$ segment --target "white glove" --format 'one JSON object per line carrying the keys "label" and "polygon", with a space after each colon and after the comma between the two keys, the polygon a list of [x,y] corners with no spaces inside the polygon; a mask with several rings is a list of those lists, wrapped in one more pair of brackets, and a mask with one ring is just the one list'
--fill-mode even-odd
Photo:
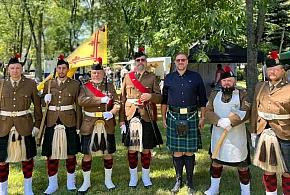
{"label": "white glove", "polygon": [[121,129],[121,134],[125,134],[126,132],[126,125],[124,124],[120,127]]}
{"label": "white glove", "polygon": [[52,98],[52,94],[46,94],[44,98],[45,103],[50,103]]}
{"label": "white glove", "polygon": [[228,131],[230,131],[232,128],[232,126],[230,125],[224,128]]}
{"label": "white glove", "polygon": [[32,133],[32,137],[38,136],[36,135],[39,133],[39,129],[37,127],[33,127]]}
{"label": "white glove", "polygon": [[103,112],[103,116],[105,120],[108,120],[113,118],[113,114],[110,112]]}
{"label": "white glove", "polygon": [[252,147],[255,148],[256,148],[256,144],[257,134],[253,133],[251,133],[251,137]]}
{"label": "white glove", "polygon": [[104,103],[108,104],[110,100],[111,99],[107,96],[101,98],[101,103]]}
{"label": "white glove", "polygon": [[229,126],[231,125],[231,120],[230,122],[229,118],[223,118],[219,119],[219,120],[217,125],[222,128],[225,129]]}
{"label": "white glove", "polygon": [[80,132],[80,130],[76,130],[77,134],[81,133]]}

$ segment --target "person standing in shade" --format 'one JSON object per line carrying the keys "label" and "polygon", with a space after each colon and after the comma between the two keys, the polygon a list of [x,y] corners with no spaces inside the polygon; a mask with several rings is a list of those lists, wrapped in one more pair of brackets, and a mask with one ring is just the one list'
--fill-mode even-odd
{"label": "person standing in shade", "polygon": [[212,162],[210,170],[211,180],[211,187],[204,193],[207,195],[215,195],[219,194],[219,186],[222,173],[223,165],[237,167],[240,180],[241,195],[250,195],[250,171],[248,167],[250,164],[250,154],[247,139],[247,132],[245,123],[250,117],[250,106],[246,90],[242,89],[240,90],[235,88],[236,81],[232,72],[229,68],[224,68],[229,70],[229,72],[222,73],[221,78],[221,89],[213,90],[206,107],[205,116],[213,125],[211,140],[210,154],[214,154],[214,152],[222,135],[227,130],[227,134],[218,151],[216,157],[212,157]]}
{"label": "person standing in shade", "polygon": [[[22,162],[22,170],[24,177],[24,195],[33,195],[32,184],[32,176],[34,165],[34,161],[33,159],[37,154],[35,138],[33,137],[38,134],[40,125],[41,124],[42,114],[41,105],[35,81],[27,78],[22,74],[23,70],[23,64],[19,60],[19,54],[15,54],[14,58],[11,58],[8,64],[8,71],[10,76],[0,82],[1,90],[0,88],[1,94],[0,119],[0,195],[8,195],[8,185],[9,163]],[[30,109],[31,103],[34,105],[34,123]]]}
{"label": "person standing in shade", "polygon": [[217,64],[217,69],[215,75],[215,88],[221,88],[221,77],[222,73],[226,72],[223,70],[225,69],[223,69],[221,64]]}
{"label": "person standing in shade", "polygon": [[118,99],[118,96],[112,83],[107,83],[104,78],[105,73],[103,69],[101,59],[99,58],[99,64],[93,64],[92,66],[91,75],[92,81],[84,84],[81,87],[78,99],[80,106],[84,107],[84,117],[80,131],[81,133],[81,143],[82,147],[81,151],[84,155],[82,160],[83,182],[82,186],[78,190],[78,194],[85,194],[91,186],[90,175],[91,175],[92,159],[93,154],[104,157],[105,185],[109,191],[116,188],[111,179],[113,164],[113,158],[112,154],[116,151],[115,134],[114,136],[116,123],[114,115],[118,112],[120,107]]}
{"label": "person standing in shade", "polygon": [[[187,69],[188,63],[188,59],[185,53],[182,52],[177,55],[175,61],[177,71],[171,73],[167,75],[164,81],[163,93],[163,98],[161,108],[163,125],[167,130],[167,148],[173,153],[173,162],[176,173],[176,184],[171,190],[172,193],[176,194],[182,186],[182,175],[184,164],[186,169],[186,184],[188,187],[188,194],[194,194],[195,192],[193,185],[193,176],[195,161],[195,157],[194,153],[198,151],[201,147],[201,140],[200,131],[203,129],[205,121],[205,107],[207,102],[207,98],[204,84],[201,75],[198,73]],[[201,110],[201,119],[198,118],[198,103]]]}
{"label": "person standing in shade", "polygon": [[[76,173],[75,171],[77,162],[75,156],[80,150],[80,139],[78,134],[82,119],[82,110],[78,103],[78,99],[80,84],[79,82],[68,77],[67,74],[69,71],[69,65],[62,54],[61,54],[57,63],[56,70],[58,77],[51,81],[46,82],[42,96],[43,103],[49,104],[49,105],[46,117],[46,126],[42,148],[42,155],[47,157],[47,168],[49,179],[49,185],[43,194],[53,194],[58,188],[58,165],[60,159],[66,159],[67,179],[67,189],[71,191],[76,190]],[[48,93],[49,89],[50,86],[50,93]]]}
{"label": "person standing in shade", "polygon": [[[152,183],[150,179],[150,163],[152,159],[151,151],[155,146],[163,143],[161,135],[156,122],[157,118],[157,111],[156,104],[160,103],[162,99],[161,92],[159,86],[159,81],[155,75],[146,71],[147,57],[144,52],[144,48],[140,48],[138,52],[135,53],[135,71],[130,72],[125,76],[121,91],[121,101],[124,106],[120,110],[120,125],[125,135],[124,145],[128,147],[128,157],[130,177],[129,187],[134,188],[137,186],[138,180],[138,150],[141,154],[142,176],[143,183],[145,188],[152,186]],[[135,123],[136,128],[132,128]]]}

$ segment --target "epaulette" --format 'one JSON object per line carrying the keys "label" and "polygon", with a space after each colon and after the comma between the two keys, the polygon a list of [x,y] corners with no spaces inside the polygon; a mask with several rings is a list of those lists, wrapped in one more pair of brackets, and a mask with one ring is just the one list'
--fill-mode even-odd
{"label": "epaulette", "polygon": [[216,88],[212,89],[212,92],[217,91],[221,91],[221,88]]}

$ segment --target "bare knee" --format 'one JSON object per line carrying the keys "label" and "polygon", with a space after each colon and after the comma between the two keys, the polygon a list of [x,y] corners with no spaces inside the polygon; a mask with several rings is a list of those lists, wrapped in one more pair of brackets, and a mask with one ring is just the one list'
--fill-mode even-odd
{"label": "bare knee", "polygon": [[176,157],[181,157],[183,154],[183,152],[173,152],[173,156]]}
{"label": "bare knee", "polygon": [[238,167],[238,170],[241,171],[247,171],[248,169],[248,167]]}
{"label": "bare knee", "polygon": [[290,178],[290,174],[288,173],[283,173],[282,175],[286,178]]}
{"label": "bare knee", "polygon": [[112,154],[105,154],[104,157],[105,160],[109,160],[112,159]]}
{"label": "bare knee", "polygon": [[143,154],[147,154],[151,151],[148,149],[143,149],[142,152]]}
{"label": "bare knee", "polygon": [[221,167],[224,166],[213,161],[212,166],[215,167]]}
{"label": "bare knee", "polygon": [[86,154],[85,154],[83,158],[83,161],[91,161],[92,159],[92,155]]}

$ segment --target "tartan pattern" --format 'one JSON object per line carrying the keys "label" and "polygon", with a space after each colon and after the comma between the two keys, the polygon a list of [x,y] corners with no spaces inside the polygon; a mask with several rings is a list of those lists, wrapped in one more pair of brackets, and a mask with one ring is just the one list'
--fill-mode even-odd
{"label": "tartan pattern", "polygon": [[[90,154],[90,146],[91,138],[92,134],[88,134],[90,135],[82,135],[81,138],[81,152],[84,154]],[[108,154],[113,154],[116,150],[115,135],[113,134],[107,134],[107,148]],[[95,143],[96,146],[99,143]]]}
{"label": "tartan pattern", "polygon": [[9,163],[4,164],[6,165],[0,165],[0,181],[1,183],[7,181],[9,173]]}
{"label": "tartan pattern", "polygon": [[[65,130],[67,138],[67,155],[74,155],[80,152],[80,140],[79,136],[76,131],[76,127],[66,127],[65,125]],[[42,156],[46,156],[48,157],[52,155],[52,143],[54,132],[55,131],[54,128],[56,125],[51,126],[53,127],[46,127],[44,135],[44,138],[42,148]]]}
{"label": "tartan pattern", "polygon": [[287,168],[287,173],[289,173],[290,175],[290,140],[282,140],[278,138],[279,143],[282,155],[285,162],[285,164]]}
{"label": "tartan pattern", "polygon": [[31,178],[32,176],[32,174],[34,166],[34,161],[35,160],[31,159],[27,161],[22,161],[22,169],[24,177],[25,178]]}
{"label": "tartan pattern", "polygon": [[86,172],[91,170],[91,168],[92,160],[88,161],[86,161],[82,160],[82,168],[83,172]]}
{"label": "tartan pattern", "polygon": [[249,184],[250,180],[250,170],[248,167],[248,170],[244,171],[242,171],[238,170],[239,178],[241,183],[245,185]]}
{"label": "tartan pattern", "polygon": [[277,179],[276,174],[272,175],[265,175],[264,173],[263,177],[263,181],[265,188],[267,192],[272,192],[276,191],[277,187]]}
{"label": "tartan pattern", "polygon": [[8,156],[7,150],[8,146],[9,132],[6,136],[0,137],[0,162],[5,162]]}
{"label": "tartan pattern", "polygon": [[284,195],[286,195],[290,194],[290,178],[287,178],[282,175],[282,190]]}
{"label": "tartan pattern", "polygon": [[113,159],[104,159],[104,168],[107,169],[111,169],[113,166]]}
{"label": "tartan pattern", "polygon": [[54,160],[50,159],[47,159],[47,169],[49,177],[53,176],[54,175],[58,172],[58,169],[59,159],[52,159]]}
{"label": "tartan pattern", "polygon": [[131,169],[135,169],[137,167],[138,163],[138,153],[137,151],[133,153],[129,153],[129,152],[128,150],[128,154],[127,156],[129,164],[129,166]]}
{"label": "tartan pattern", "polygon": [[220,178],[222,174],[223,166],[219,167],[215,167],[211,165],[210,172],[212,178]]}
{"label": "tartan pattern", "polygon": [[77,161],[76,162],[76,157],[72,158],[70,158],[66,159],[66,164],[67,172],[71,174],[75,172]]}
{"label": "tartan pattern", "polygon": [[[201,137],[200,132],[198,128],[198,122],[199,122],[197,112],[189,121],[188,119],[189,129],[189,133],[185,136],[178,136],[175,131],[175,119],[168,113],[169,111],[167,113],[167,117],[166,122],[168,126],[167,131],[167,147],[170,151],[175,152],[197,152],[199,148],[200,149],[202,148]],[[192,116],[193,113],[183,114],[182,115],[178,113],[172,112],[170,113],[178,120],[185,120]]]}
{"label": "tartan pattern", "polygon": [[144,169],[149,169],[151,160],[152,160],[151,152],[149,150],[149,153],[145,154],[142,152],[141,153],[141,164]]}

